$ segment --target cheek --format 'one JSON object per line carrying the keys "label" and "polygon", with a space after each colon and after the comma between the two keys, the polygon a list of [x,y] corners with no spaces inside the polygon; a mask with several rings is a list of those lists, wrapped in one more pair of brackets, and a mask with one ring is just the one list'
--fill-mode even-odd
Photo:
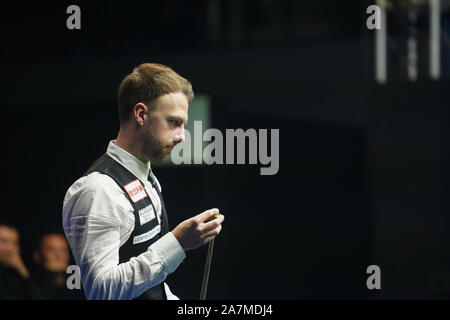
{"label": "cheek", "polygon": [[70,258],[69,255],[68,251],[63,251],[61,255],[63,257],[64,257],[65,260],[68,260]]}
{"label": "cheek", "polygon": [[162,125],[158,122],[153,122],[155,123],[150,123],[148,129],[148,133],[153,137],[157,139],[159,139],[164,131],[164,129]]}
{"label": "cheek", "polygon": [[171,143],[174,135],[174,130],[173,130],[167,126],[161,125],[159,127],[155,128],[154,132],[153,130],[153,135],[156,139],[157,140],[164,144]]}
{"label": "cheek", "polygon": [[147,134],[151,136],[151,140],[155,142],[161,146],[169,145],[172,144],[174,135],[175,135],[175,130],[169,127],[169,124],[164,122],[165,121],[155,121],[151,123],[149,123]]}

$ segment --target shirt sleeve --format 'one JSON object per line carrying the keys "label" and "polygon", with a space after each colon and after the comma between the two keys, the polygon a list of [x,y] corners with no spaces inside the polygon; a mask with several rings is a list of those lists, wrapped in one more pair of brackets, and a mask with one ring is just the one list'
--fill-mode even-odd
{"label": "shirt sleeve", "polygon": [[119,248],[129,237],[134,224],[133,208],[118,185],[109,176],[95,172],[85,177],[81,178],[70,187],[65,198],[63,208],[63,226],[76,262],[80,269],[84,289],[87,299],[134,299],[150,288],[164,281],[166,277],[176,269],[185,257],[185,252],[173,234],[169,232],[154,243],[144,253],[132,258],[127,262],[119,264]]}
{"label": "shirt sleeve", "polygon": [[164,283],[164,287],[167,298],[167,300],[180,300],[177,296],[172,293],[167,283]]}

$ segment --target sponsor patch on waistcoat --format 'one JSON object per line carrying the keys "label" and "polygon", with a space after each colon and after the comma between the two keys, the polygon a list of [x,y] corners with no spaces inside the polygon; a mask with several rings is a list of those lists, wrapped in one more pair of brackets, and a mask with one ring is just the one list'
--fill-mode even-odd
{"label": "sponsor patch on waistcoat", "polygon": [[133,240],[133,245],[136,244],[138,244],[147,241],[151,239],[158,234],[161,230],[161,226],[159,225],[158,225],[151,230],[145,233],[134,237]]}
{"label": "sponsor patch on waistcoat", "polygon": [[124,188],[128,194],[131,200],[135,203],[147,197],[147,195],[144,188],[138,179],[135,180],[125,185]]}
{"label": "sponsor patch on waistcoat", "polygon": [[156,218],[152,203],[144,208],[138,211],[139,215],[140,224],[141,226],[150,221]]}

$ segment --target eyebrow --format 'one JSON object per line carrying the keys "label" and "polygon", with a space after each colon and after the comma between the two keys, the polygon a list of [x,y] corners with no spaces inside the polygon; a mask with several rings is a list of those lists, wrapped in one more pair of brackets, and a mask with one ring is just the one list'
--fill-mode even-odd
{"label": "eyebrow", "polygon": [[188,117],[186,117],[186,121],[183,120],[185,120],[184,117],[176,115],[169,115],[169,118],[172,119],[183,122],[185,124],[187,123],[188,119]]}

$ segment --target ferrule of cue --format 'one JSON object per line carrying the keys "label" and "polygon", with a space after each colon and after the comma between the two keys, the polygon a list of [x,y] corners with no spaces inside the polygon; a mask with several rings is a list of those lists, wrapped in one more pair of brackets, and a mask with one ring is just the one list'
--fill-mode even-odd
{"label": "ferrule of cue", "polygon": [[[204,300],[206,299],[206,295],[209,277],[212,258],[214,243],[214,239],[216,238],[212,238],[209,242],[208,244],[208,248],[205,266],[203,277],[202,285],[200,295],[200,300]],[[208,221],[214,220],[220,216],[220,213],[217,213],[210,219]]]}

